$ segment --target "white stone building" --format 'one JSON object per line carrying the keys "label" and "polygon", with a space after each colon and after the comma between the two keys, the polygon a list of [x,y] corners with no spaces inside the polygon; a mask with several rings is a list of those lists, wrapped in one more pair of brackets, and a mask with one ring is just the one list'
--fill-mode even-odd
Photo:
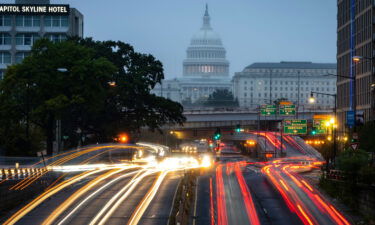
{"label": "white stone building", "polygon": [[187,56],[183,63],[183,76],[172,80],[164,80],[161,88],[158,84],[152,92],[157,95],[169,98],[175,101],[180,102],[187,101],[194,102],[208,98],[209,95],[217,89],[227,89],[232,91],[232,86],[231,79],[229,75],[229,63],[226,59],[226,51],[218,34],[214,32],[210,24],[210,18],[207,5],[203,19],[203,24],[201,28],[192,38],[186,52]]}
{"label": "white stone building", "polygon": [[[238,100],[241,107],[255,108],[259,105],[272,103],[278,99],[285,98],[293,102],[297,105],[299,101],[300,110],[304,110],[301,107],[312,107],[307,106],[311,91],[332,94],[336,94],[336,77],[329,74],[336,75],[336,64],[330,63],[295,62],[282,62],[278,63],[254,63],[247,67],[241,72],[234,73],[233,84],[234,95]],[[317,100],[314,108],[334,108],[334,97],[323,95],[314,95]]]}

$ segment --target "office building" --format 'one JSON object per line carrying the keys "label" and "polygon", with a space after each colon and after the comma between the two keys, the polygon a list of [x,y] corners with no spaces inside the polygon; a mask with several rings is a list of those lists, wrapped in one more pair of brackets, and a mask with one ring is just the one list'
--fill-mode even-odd
{"label": "office building", "polygon": [[[287,100],[300,105],[300,110],[307,107],[312,108],[308,104],[308,99],[312,91],[332,94],[336,94],[336,77],[329,74],[336,74],[336,64],[330,63],[294,62],[281,62],[279,63],[254,63],[248,66],[241,72],[234,73],[233,84],[234,95],[238,100],[241,107],[250,108],[254,109],[263,104],[273,104],[275,100],[282,99]],[[317,102],[313,107],[316,109],[332,109],[334,104],[334,97],[322,95],[316,95]]]}
{"label": "office building", "polygon": [[[338,69],[337,88],[339,129],[346,132],[353,126],[352,122],[348,121],[347,116],[348,112],[353,111],[357,111],[357,115],[363,116],[364,122],[374,120],[374,99],[371,87],[374,81],[374,36],[374,1],[338,0],[337,27],[337,59]],[[359,59],[357,62],[353,59]]]}
{"label": "office building", "polygon": [[77,9],[71,8],[67,5],[58,5],[50,4],[50,0],[17,0],[13,6],[12,11],[4,6],[10,6],[8,5],[0,5],[0,9],[4,10],[0,14],[0,78],[1,80],[7,67],[12,64],[19,63],[29,54],[32,46],[35,41],[41,38],[47,38],[55,42],[64,40],[69,36],[76,36],[83,37],[83,16]]}

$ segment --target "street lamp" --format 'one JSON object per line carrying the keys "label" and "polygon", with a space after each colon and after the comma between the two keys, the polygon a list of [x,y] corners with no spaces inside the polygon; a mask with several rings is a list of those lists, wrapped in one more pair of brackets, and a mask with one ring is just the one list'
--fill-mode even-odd
{"label": "street lamp", "polygon": [[[333,141],[333,162],[335,161],[336,156],[337,152],[336,133],[336,127],[335,123],[337,116],[337,94],[333,94],[317,92],[311,92],[309,102],[311,103],[315,103],[315,99],[314,94],[318,95],[322,95],[334,97],[335,101],[334,106],[334,118],[331,118],[329,122],[329,125],[332,125]],[[327,171],[328,169],[328,162],[327,164]],[[328,156],[327,158],[327,163],[328,161]]]}
{"label": "street lamp", "polygon": [[[61,119],[57,119],[56,122],[56,148],[57,152],[55,153],[57,153],[61,150],[62,146],[61,136],[62,137]],[[68,72],[68,69],[66,68],[56,68],[57,72],[66,73]]]}
{"label": "street lamp", "polygon": [[310,104],[314,104],[316,101],[316,99],[313,95],[313,93],[310,94],[309,102]]}

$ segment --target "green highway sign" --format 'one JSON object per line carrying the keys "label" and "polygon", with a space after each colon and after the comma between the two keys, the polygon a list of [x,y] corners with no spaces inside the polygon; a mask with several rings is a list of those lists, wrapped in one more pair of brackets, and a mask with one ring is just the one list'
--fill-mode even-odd
{"label": "green highway sign", "polygon": [[326,134],[326,132],[327,130],[325,125],[327,121],[326,120],[318,119],[314,119],[313,122],[313,127],[315,128],[316,134]]}
{"label": "green highway sign", "polygon": [[261,115],[264,116],[276,115],[277,108],[276,105],[262,105],[261,108]]}
{"label": "green highway sign", "polygon": [[295,105],[279,105],[279,114],[282,115],[288,116],[291,115],[291,116],[296,114],[296,109]]}
{"label": "green highway sign", "polygon": [[285,134],[306,134],[307,132],[307,120],[304,120],[292,119],[290,120],[284,120],[284,129],[283,129]]}

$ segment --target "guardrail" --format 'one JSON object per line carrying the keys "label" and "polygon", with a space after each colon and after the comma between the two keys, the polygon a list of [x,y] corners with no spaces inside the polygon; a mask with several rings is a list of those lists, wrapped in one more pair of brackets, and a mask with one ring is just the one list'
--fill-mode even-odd
{"label": "guardrail", "polygon": [[329,170],[331,171],[325,172],[325,177],[329,179],[340,180],[344,180],[345,177],[343,172],[339,170]]}
{"label": "guardrail", "polygon": [[0,180],[17,180],[24,179],[31,176],[31,177],[34,176],[42,175],[49,170],[45,167],[41,168],[6,168],[0,169]]}

